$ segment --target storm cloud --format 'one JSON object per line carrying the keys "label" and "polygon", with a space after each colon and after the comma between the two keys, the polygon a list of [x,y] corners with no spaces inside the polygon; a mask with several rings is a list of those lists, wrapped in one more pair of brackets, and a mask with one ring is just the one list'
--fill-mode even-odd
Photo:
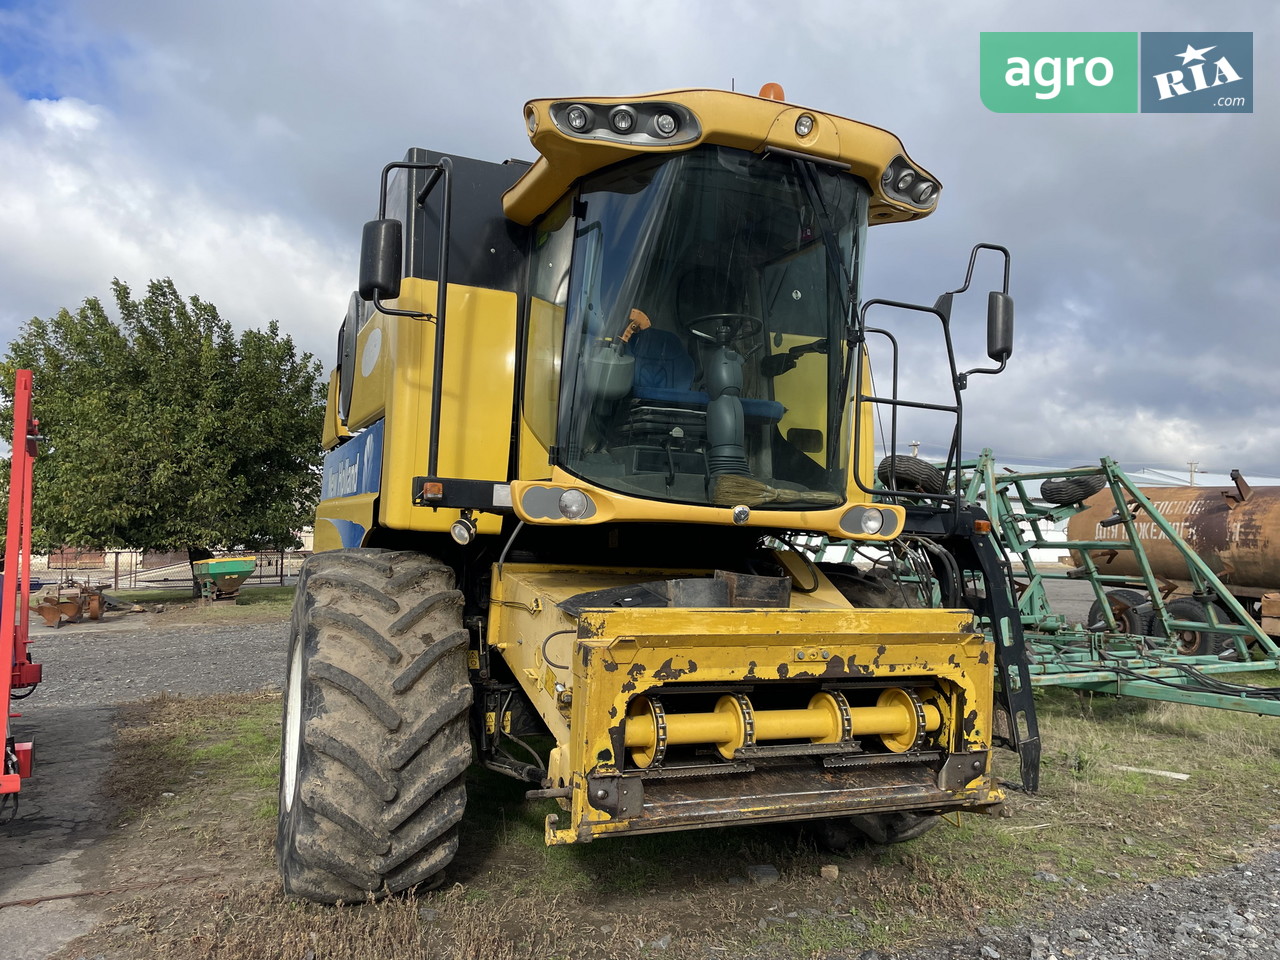
{"label": "storm cloud", "polygon": [[[921,222],[871,230],[865,295],[928,303],[961,283],[972,243],[989,240],[1010,247],[1017,318],[1016,352],[1003,376],[974,378],[966,395],[966,453],[988,445],[1008,460],[1070,465],[1112,455],[1128,467],[1241,469],[1256,475],[1280,475],[1280,384],[1276,305],[1280,300],[1280,187],[1272,169],[1280,148],[1274,59],[1280,12],[1260,0],[1217,8],[1198,3],[1030,5],[1011,1],[919,6],[856,2],[762,3],[417,2],[309,3],[233,0],[212,4],[19,0],[0,11],[0,337],[9,340],[22,322],[106,293],[114,275],[139,288],[151,277],[172,276],[181,292],[212,300],[236,326],[259,326],[272,319],[327,362],[355,272],[360,225],[376,213],[378,171],[412,144],[492,160],[530,156],[520,106],[533,97],[615,95],[697,85],[753,91],[766,81],[782,82],[789,100],[889,128],[945,186],[937,214]],[[991,113],[979,100],[979,33],[984,30],[1253,31],[1256,70],[1253,114],[1032,115]],[[957,307],[955,327],[961,367],[984,365],[982,292],[999,280],[995,260],[980,264],[975,295]],[[933,366],[904,374],[904,383],[928,384]]]}

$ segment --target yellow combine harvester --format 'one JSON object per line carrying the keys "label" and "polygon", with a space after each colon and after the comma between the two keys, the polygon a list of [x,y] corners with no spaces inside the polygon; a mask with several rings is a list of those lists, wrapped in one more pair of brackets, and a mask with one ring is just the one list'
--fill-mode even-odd
{"label": "yellow combine harvester", "polygon": [[[531,795],[560,805],[546,820],[547,844],[741,823],[811,821],[834,840],[860,832],[884,843],[916,837],[948,811],[992,811],[1003,799],[989,771],[997,711],[1012,717],[1002,742],[1021,750],[1024,782],[1033,788],[1039,749],[1016,607],[985,515],[949,490],[959,444],[960,389],[949,330],[950,294],[931,308],[860,299],[867,226],[923,218],[935,208],[940,186],[887,131],[774,99],[705,89],[634,97],[530,101],[524,111],[537,162],[490,163],[418,149],[383,170],[379,218],[364,227],[360,283],[342,326],[328,404],[324,477],[313,555],[300,575],[288,663],[277,852],[288,891],[325,902],[430,883],[454,856],[465,803],[464,773],[473,760],[529,783]],[[871,306],[940,320],[949,402],[928,404],[897,397],[896,339],[886,337],[881,395],[873,387],[866,315]],[[898,412],[920,408],[951,418],[954,461],[942,469],[893,453]],[[1003,366],[1013,347],[1006,252],[1004,289],[988,295],[988,353]],[[877,548],[878,567],[820,565],[807,545],[823,537]],[[874,421],[892,422],[877,480]],[[995,624],[994,642],[974,626],[977,615]],[[549,754],[526,737],[550,737]]]}

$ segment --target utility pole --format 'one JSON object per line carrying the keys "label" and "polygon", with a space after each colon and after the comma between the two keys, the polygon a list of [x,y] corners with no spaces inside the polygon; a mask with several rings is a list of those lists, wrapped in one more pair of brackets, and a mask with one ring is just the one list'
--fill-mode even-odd
{"label": "utility pole", "polygon": [[911,456],[918,458],[919,454],[918,452],[921,445],[919,441],[913,441],[910,443],[911,451]]}
{"label": "utility pole", "polygon": [[1198,461],[1188,461],[1189,471],[1189,482],[1191,486],[1195,486],[1195,477],[1196,469],[1198,465]]}

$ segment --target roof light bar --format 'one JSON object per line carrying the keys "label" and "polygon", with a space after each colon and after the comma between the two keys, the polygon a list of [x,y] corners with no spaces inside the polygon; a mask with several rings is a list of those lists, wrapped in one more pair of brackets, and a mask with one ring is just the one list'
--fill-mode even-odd
{"label": "roof light bar", "polygon": [[603,104],[580,101],[559,101],[550,105],[549,112],[553,125],[562,134],[577,139],[604,141],[637,146],[686,144],[701,137],[701,127],[692,111],[682,105],[668,102],[641,102],[629,104]]}

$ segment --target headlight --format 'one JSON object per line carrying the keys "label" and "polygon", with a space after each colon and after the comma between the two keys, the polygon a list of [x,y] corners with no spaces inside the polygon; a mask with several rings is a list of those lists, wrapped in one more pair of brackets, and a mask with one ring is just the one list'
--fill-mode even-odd
{"label": "headlight", "polygon": [[636,113],[630,106],[617,106],[610,113],[610,123],[617,132],[625,134],[630,132],[635,127]]}
{"label": "headlight", "polygon": [[892,510],[864,504],[852,506],[844,513],[839,522],[840,529],[854,538],[864,537],[891,538],[900,532],[899,514]]}
{"label": "headlight", "polygon": [[470,543],[474,538],[476,534],[476,527],[473,521],[467,517],[463,517],[451,523],[450,533],[455,542],[464,546]]}
{"label": "headlight", "polygon": [[812,133],[815,123],[813,116],[808,114],[803,114],[796,120],[795,129],[796,134],[801,137],[807,137]]}
{"label": "headlight", "polygon": [[579,519],[587,512],[590,502],[587,496],[580,490],[570,489],[561,494],[558,503],[559,511],[564,518],[571,520]]}
{"label": "headlight", "polygon": [[[671,101],[642,100],[632,103],[593,103],[589,101],[559,101],[551,103],[546,107],[551,127],[560,134],[579,139],[619,143],[635,146],[660,146],[664,148],[694,142],[703,134],[696,116],[687,106]],[[530,109],[534,121],[538,119],[536,110]],[[529,129],[532,136],[535,132],[536,124]]]}
{"label": "headlight", "polygon": [[862,515],[860,519],[860,526],[863,532],[868,535],[875,535],[879,533],[884,525],[884,515],[882,511],[874,508],[869,508]]}
{"label": "headlight", "polygon": [[918,207],[932,207],[937,201],[941,186],[917,170],[902,156],[898,156],[886,167],[881,176],[881,186],[885,194],[891,199],[900,200]]}

